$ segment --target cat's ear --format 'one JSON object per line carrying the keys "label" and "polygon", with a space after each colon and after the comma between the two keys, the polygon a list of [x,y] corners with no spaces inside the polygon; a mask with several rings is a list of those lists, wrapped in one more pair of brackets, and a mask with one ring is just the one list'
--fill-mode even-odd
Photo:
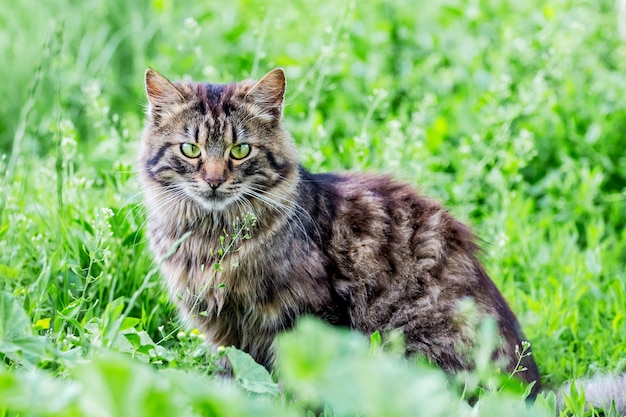
{"label": "cat's ear", "polygon": [[250,89],[246,95],[246,98],[264,110],[278,118],[281,116],[286,84],[284,71],[280,68],[276,68],[269,72]]}
{"label": "cat's ear", "polygon": [[145,87],[150,106],[149,107],[149,113],[152,114],[170,106],[183,103],[184,98],[180,91],[167,79],[149,67],[145,74]]}

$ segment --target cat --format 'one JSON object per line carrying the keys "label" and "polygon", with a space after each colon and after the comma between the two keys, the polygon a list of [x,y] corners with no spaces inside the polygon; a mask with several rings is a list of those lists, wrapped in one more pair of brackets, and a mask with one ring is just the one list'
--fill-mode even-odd
{"label": "cat", "polygon": [[[144,76],[149,106],[139,154],[140,176],[148,214],[148,235],[155,258],[162,260],[161,270],[171,297],[181,312],[216,345],[232,345],[247,352],[258,362],[271,369],[274,359],[273,341],[278,333],[290,329],[301,315],[314,315],[333,325],[344,326],[368,334],[400,329],[405,337],[407,354],[420,354],[450,373],[473,368],[471,351],[477,341],[477,329],[482,319],[489,317],[495,321],[501,343],[493,359],[524,382],[533,383],[533,395],[541,390],[540,375],[532,354],[520,358],[517,353],[526,339],[516,318],[478,259],[479,249],[470,230],[436,202],[420,195],[412,186],[384,176],[347,173],[312,174],[298,163],[293,140],[281,121],[286,83],[283,69],[274,69],[257,82],[247,81],[232,84],[172,83],[150,68]],[[240,232],[240,240],[231,236]]]}

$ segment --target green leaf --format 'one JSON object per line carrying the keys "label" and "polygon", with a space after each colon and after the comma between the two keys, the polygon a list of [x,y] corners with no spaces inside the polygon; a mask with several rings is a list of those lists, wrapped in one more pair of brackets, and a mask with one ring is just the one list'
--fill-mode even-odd
{"label": "green leaf", "polygon": [[379,331],[376,331],[370,335],[370,349],[374,352],[380,351],[382,348],[382,339],[381,335]]}
{"label": "green leaf", "polygon": [[43,360],[48,360],[54,358],[54,350],[48,344],[47,339],[38,337],[34,337],[30,321],[20,302],[13,296],[5,292],[0,292],[0,351],[12,360],[23,365],[27,364],[34,365]]}
{"label": "green leaf", "polygon": [[[150,368],[131,361],[121,356],[108,355],[103,357],[97,357],[92,362],[71,370],[74,376],[84,389],[81,400],[81,407],[85,415],[100,415],[134,417],[141,417],[153,415],[166,416],[175,416],[176,396],[171,391],[171,385],[167,378],[160,377]],[[94,414],[92,410],[99,410],[101,414]]]}
{"label": "green leaf", "polygon": [[570,385],[568,394],[567,395],[563,389],[565,403],[568,409],[573,412],[577,416],[583,416],[585,412],[586,407],[585,394],[583,387],[578,387],[574,381]]}
{"label": "green leaf", "polygon": [[137,333],[133,333],[129,332],[124,334],[124,336],[128,341],[134,349],[139,349],[141,346],[141,341],[140,337]]}
{"label": "green leaf", "polygon": [[51,377],[47,374],[37,369],[26,372],[14,371],[10,372],[0,369],[0,410],[5,409],[18,413],[23,413],[27,415],[54,415],[67,417],[78,416],[76,404],[80,390],[77,384]]}
{"label": "green leaf", "polygon": [[50,326],[51,318],[47,317],[49,318],[44,318],[37,320],[33,326],[34,331],[35,330],[46,330],[50,328]]}
{"label": "green leaf", "polygon": [[248,354],[233,347],[226,347],[226,354],[231,364],[235,379],[242,388],[249,392],[257,394],[264,394],[273,396],[277,396],[279,392],[278,386],[272,379],[266,368],[259,364]]}
{"label": "green leaf", "polygon": [[0,279],[9,280],[15,279],[19,277],[21,272],[17,269],[7,265],[1,264],[0,265]]}
{"label": "green leaf", "polygon": [[557,415],[557,399],[556,394],[552,391],[547,391],[549,392],[539,394],[536,399],[533,408],[542,409],[548,412],[552,415]]}
{"label": "green leaf", "polygon": [[60,354],[47,338],[31,336],[4,342],[0,342],[0,352],[2,352],[14,361],[24,365],[28,364],[35,365],[40,362],[56,360]]}
{"label": "green leaf", "polygon": [[0,341],[9,341],[21,338],[28,337],[33,335],[30,320],[19,301],[15,297],[8,293],[4,292],[0,292]]}
{"label": "green leaf", "polygon": [[298,398],[312,402],[317,407],[328,405],[336,415],[406,416],[411,415],[447,416],[459,414],[460,401],[452,396],[446,387],[448,382],[442,371],[423,366],[418,367],[406,360],[385,355],[371,355],[367,339],[362,335],[342,329],[332,328],[324,323],[308,318],[300,320],[294,331],[279,337],[277,358],[281,380],[293,389]]}
{"label": "green leaf", "polygon": [[600,257],[598,250],[587,249],[585,252],[585,264],[588,270],[594,275],[599,275],[602,271],[602,265]]}
{"label": "green leaf", "polygon": [[60,311],[60,315],[65,318],[73,318],[77,316],[81,310],[82,304],[85,301],[81,298],[80,298],[73,301],[68,304]]}
{"label": "green leaf", "polygon": [[119,330],[122,331],[132,328],[133,328],[142,321],[140,319],[132,317],[127,317],[123,319]]}

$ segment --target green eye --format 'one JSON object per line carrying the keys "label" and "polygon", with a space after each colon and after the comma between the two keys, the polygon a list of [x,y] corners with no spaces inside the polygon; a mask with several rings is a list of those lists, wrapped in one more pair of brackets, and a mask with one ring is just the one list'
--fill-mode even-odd
{"label": "green eye", "polygon": [[245,143],[241,143],[236,145],[231,148],[230,155],[233,159],[239,160],[244,158],[248,156],[251,150],[251,146],[250,145]]}
{"label": "green eye", "polygon": [[181,146],[181,151],[186,157],[191,158],[195,158],[199,157],[201,152],[200,147],[194,144],[190,143],[183,143]]}

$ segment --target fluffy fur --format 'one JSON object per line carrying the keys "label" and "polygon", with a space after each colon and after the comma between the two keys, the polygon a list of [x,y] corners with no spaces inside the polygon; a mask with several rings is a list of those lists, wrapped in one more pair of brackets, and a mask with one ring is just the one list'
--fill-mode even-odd
{"label": "fluffy fur", "polygon": [[[274,359],[273,342],[277,333],[291,328],[299,316],[310,313],[331,323],[367,333],[399,329],[405,334],[407,353],[423,355],[449,372],[473,368],[470,352],[476,341],[477,326],[485,316],[495,319],[502,344],[495,357],[507,372],[512,372],[517,362],[516,349],[525,338],[515,317],[477,259],[478,250],[471,231],[435,202],[418,194],[414,188],[383,176],[355,174],[311,174],[298,163],[292,139],[281,122],[285,80],[282,69],[273,70],[258,82],[247,81],[231,84],[172,83],[149,68],[146,74],[146,88],[149,101],[148,122],[144,131],[140,154],[140,171],[148,214],[148,227],[152,250],[157,260],[162,260],[162,272],[173,301],[177,303],[183,315],[206,334],[215,345],[233,345],[250,353],[259,362],[270,368]],[[535,381],[534,393],[539,389],[539,373],[531,355],[520,364],[528,370],[516,374],[526,382]],[[230,240],[248,212],[257,217],[248,239]],[[230,241],[234,245],[224,252]]]}
{"label": "fluffy fur", "polygon": [[622,416],[626,414],[626,374],[616,375],[599,376],[567,382],[557,393],[557,408],[562,411],[565,407],[564,395],[570,395],[571,387],[573,383],[579,393],[584,392],[586,403],[596,408],[606,410],[608,414],[605,416]]}

